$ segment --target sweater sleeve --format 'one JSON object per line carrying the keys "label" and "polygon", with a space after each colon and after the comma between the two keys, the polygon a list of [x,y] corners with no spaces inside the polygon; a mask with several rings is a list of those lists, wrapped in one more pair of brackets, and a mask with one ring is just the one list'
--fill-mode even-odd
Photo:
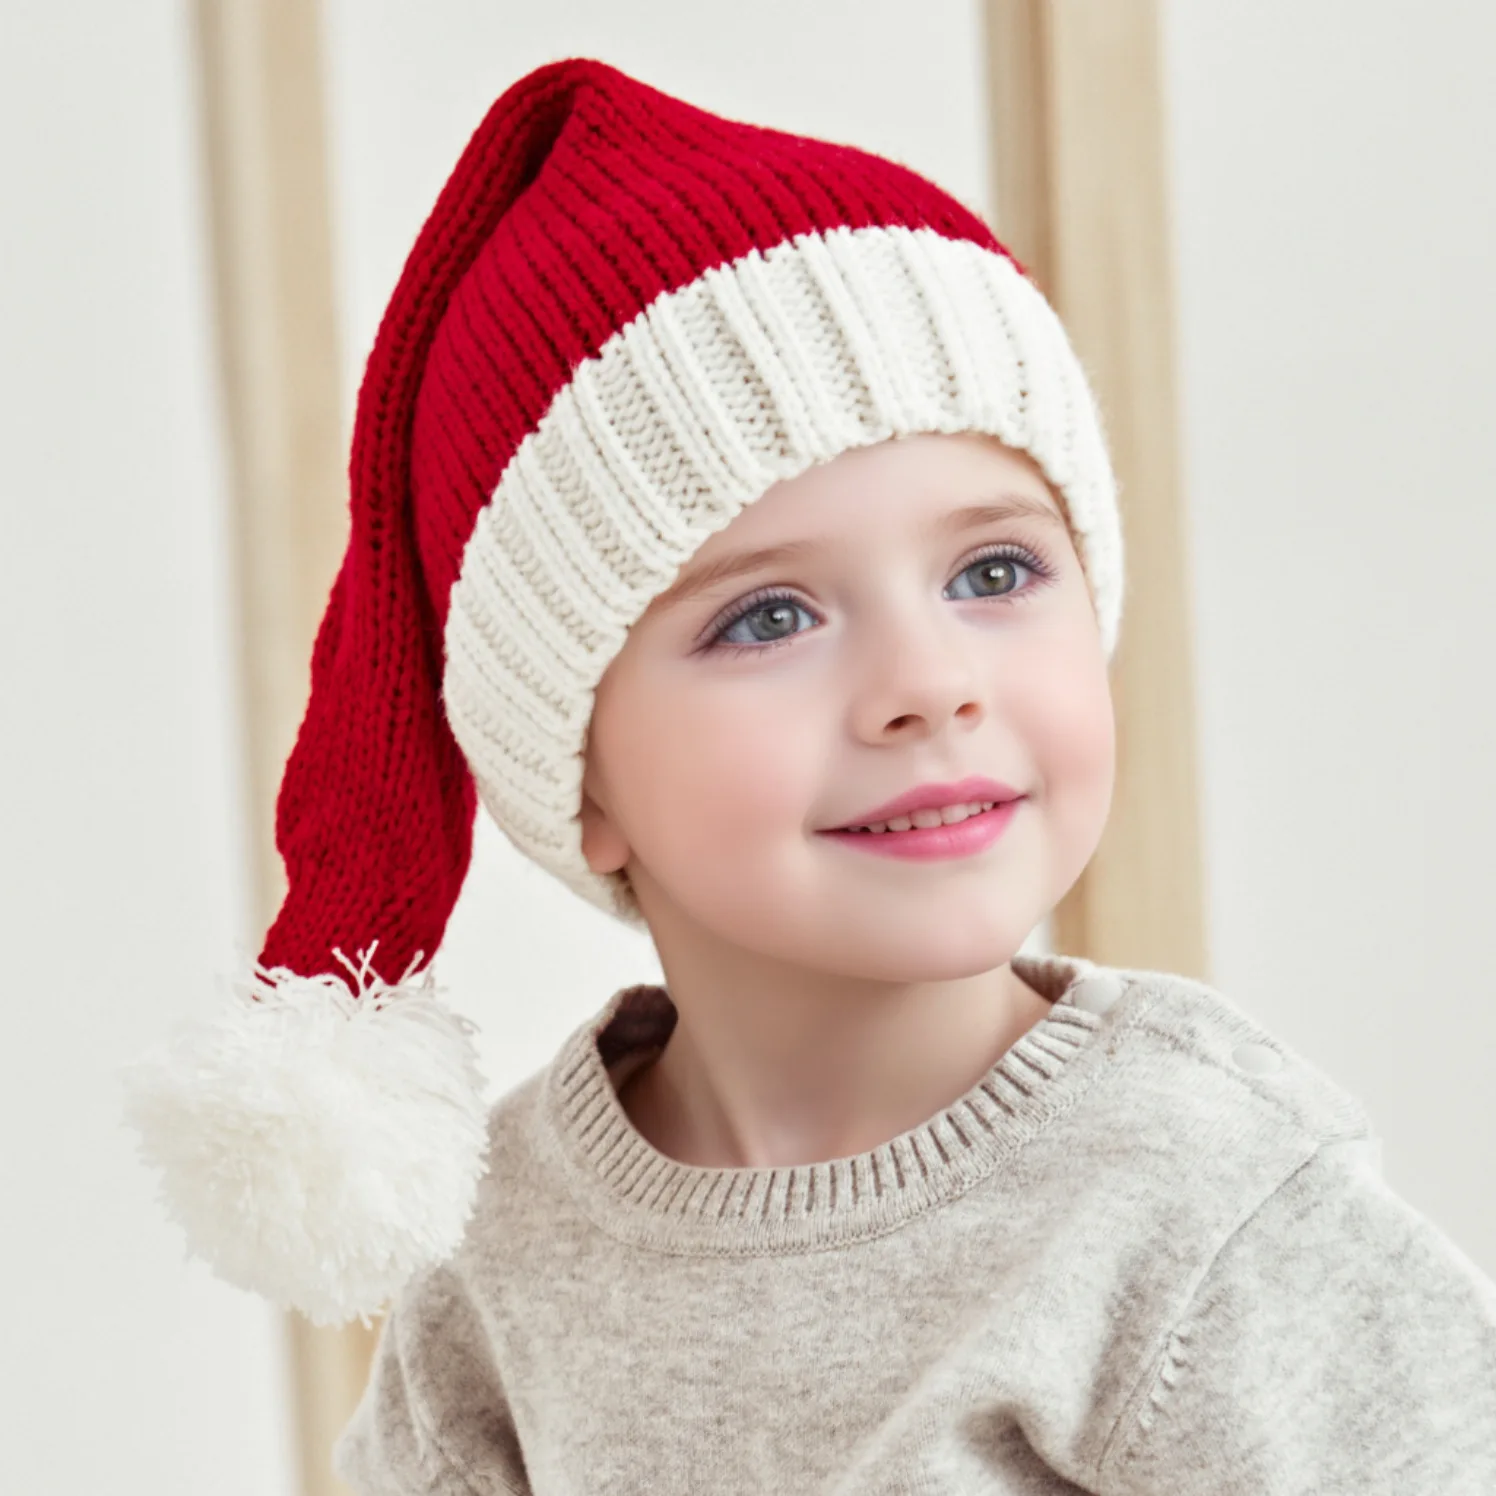
{"label": "sweater sleeve", "polygon": [[1108,1496],[1248,1496],[1354,1492],[1359,1496],[1478,1496],[1496,1493],[1496,1285],[1432,1223],[1386,1184],[1381,1176],[1377,1140],[1365,1138],[1324,1144],[1225,1242],[1124,1410],[1100,1463],[1098,1489]]}
{"label": "sweater sleeve", "polygon": [[522,1455],[491,1343],[483,1332],[482,1319],[461,1278],[445,1264],[422,1274],[396,1299],[381,1328],[367,1384],[357,1408],[334,1445],[334,1473],[358,1496],[530,1496]]}

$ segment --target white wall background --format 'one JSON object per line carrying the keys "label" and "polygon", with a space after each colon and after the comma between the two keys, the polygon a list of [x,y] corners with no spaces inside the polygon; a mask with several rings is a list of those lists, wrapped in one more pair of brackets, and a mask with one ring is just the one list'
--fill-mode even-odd
{"label": "white wall background", "polygon": [[[1496,718],[1485,646],[1496,631],[1487,560],[1496,536],[1496,463],[1485,435],[1496,390],[1496,211],[1484,183],[1496,122],[1480,62],[1496,53],[1496,11],[1457,3],[1177,0],[1166,6],[1166,65],[1172,100],[1185,473],[1189,484],[1214,982],[1366,1100],[1382,1127],[1391,1182],[1496,1274],[1496,1218],[1486,1160],[1496,1136],[1496,1015],[1480,934],[1496,882],[1486,850],[1496,835]],[[188,1263],[116,1118],[112,1072],[179,1017],[202,1010],[249,929],[228,595],[224,474],[207,298],[204,217],[185,3],[9,7],[0,17],[0,403],[4,714],[0,915],[16,1015],[0,1053],[0,1257],[10,1284],[0,1488],[32,1491],[291,1496],[279,1314]],[[347,413],[376,323],[415,232],[487,104],[532,65],[571,53],[597,55],[719,112],[856,143],[897,157],[986,209],[980,67],[974,0],[726,4],[328,0],[326,23]],[[494,1093],[534,1070],[615,985],[659,974],[646,942],[573,898],[481,821],[475,862],[438,969],[479,1024]]]}
{"label": "white wall background", "polygon": [[225,495],[205,273],[203,200],[185,10],[175,4],[97,2],[0,8],[0,448],[1,552],[0,916],[8,1014],[0,1054],[0,1250],[6,1288],[0,1378],[0,1491],[131,1496],[270,1496],[290,1490],[279,1315],[183,1259],[182,1237],[153,1206],[153,1185],[118,1120],[115,1071],[176,1019],[203,1010],[227,955],[250,940],[230,628]]}
{"label": "white wall background", "polygon": [[1489,942],[1496,894],[1496,669],[1490,656],[1496,637],[1496,449],[1490,437],[1496,392],[1496,195],[1489,189],[1496,122],[1489,61],[1496,56],[1496,8],[1443,0],[1408,7],[1393,0],[1173,0],[1164,28],[1177,222],[1183,450],[1191,511],[1205,830],[1216,983],[1364,1100],[1382,1129],[1387,1179],[1496,1277],[1496,1204],[1490,1162],[1496,1143],[1496,993]]}

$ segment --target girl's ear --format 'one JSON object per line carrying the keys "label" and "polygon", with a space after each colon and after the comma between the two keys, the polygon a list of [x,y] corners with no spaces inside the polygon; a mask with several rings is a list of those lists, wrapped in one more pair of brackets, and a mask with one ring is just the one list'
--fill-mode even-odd
{"label": "girl's ear", "polygon": [[629,859],[630,852],[626,840],[584,786],[580,816],[582,853],[591,871],[601,875],[624,869]]}

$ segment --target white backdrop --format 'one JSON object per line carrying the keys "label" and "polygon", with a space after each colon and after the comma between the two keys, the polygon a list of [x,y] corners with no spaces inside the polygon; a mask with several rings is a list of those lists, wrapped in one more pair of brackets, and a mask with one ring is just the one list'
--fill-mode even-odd
{"label": "white backdrop", "polygon": [[0,925],[7,957],[8,1024],[0,1050],[0,1255],[7,1287],[1,1380],[0,1489],[18,1492],[254,1496],[290,1491],[279,1321],[263,1304],[184,1264],[182,1239],[154,1207],[153,1184],[119,1122],[114,1072],[177,1018],[202,1009],[228,954],[250,938],[227,586],[225,474],[217,415],[191,60],[182,7],[96,3],[0,7],[0,493],[3,497],[0,786]]}
{"label": "white backdrop", "polygon": [[[1480,63],[1496,52],[1496,11],[1445,0],[1415,8],[1384,0],[1176,0],[1165,8],[1175,185],[1185,470],[1190,502],[1204,804],[1216,984],[1365,1099],[1382,1127],[1388,1177],[1491,1273],[1496,1273],[1496,1216],[1485,1163],[1496,1137],[1496,1009],[1483,944],[1496,820],[1496,721],[1485,654],[1496,612],[1485,578],[1496,529],[1496,463],[1485,435],[1496,390],[1496,210],[1483,189],[1496,121]],[[7,220],[0,242],[0,437],[4,444],[4,629],[3,921],[15,1013],[0,1058],[7,1336],[0,1488],[138,1496],[288,1496],[292,1489],[278,1314],[189,1264],[117,1119],[109,1075],[175,1017],[200,1010],[248,928],[223,488],[186,0],[75,4],[8,8],[0,17],[0,169]],[[986,209],[979,42],[972,0],[517,5],[510,0],[330,0],[326,21],[346,409],[402,257],[463,145],[493,97],[534,64],[571,53],[598,55],[709,108],[894,154]],[[493,1092],[530,1073],[617,984],[658,975],[649,947],[524,862],[482,818],[474,864],[438,967],[456,1002],[479,1022]]]}
{"label": "white backdrop", "polygon": [[1495,1276],[1496,994],[1490,939],[1496,892],[1496,672],[1490,657],[1496,637],[1496,449],[1489,438],[1496,393],[1496,197],[1488,188],[1496,125],[1488,62],[1496,53],[1496,8],[1442,0],[1413,7],[1386,0],[1176,0],[1165,9],[1177,221],[1183,441],[1191,513],[1206,846],[1216,983],[1364,1099],[1384,1134],[1387,1179]]}

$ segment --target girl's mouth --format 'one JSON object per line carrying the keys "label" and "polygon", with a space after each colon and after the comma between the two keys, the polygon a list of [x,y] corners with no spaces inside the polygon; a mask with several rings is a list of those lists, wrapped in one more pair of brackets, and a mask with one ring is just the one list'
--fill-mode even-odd
{"label": "girl's mouth", "polygon": [[818,833],[844,845],[875,854],[922,861],[974,855],[997,842],[1026,796],[1003,802],[977,802],[976,814],[971,814],[972,805],[966,807],[968,814],[958,821],[931,826],[916,826],[910,817],[897,818],[882,830],[844,828],[839,830]]}

